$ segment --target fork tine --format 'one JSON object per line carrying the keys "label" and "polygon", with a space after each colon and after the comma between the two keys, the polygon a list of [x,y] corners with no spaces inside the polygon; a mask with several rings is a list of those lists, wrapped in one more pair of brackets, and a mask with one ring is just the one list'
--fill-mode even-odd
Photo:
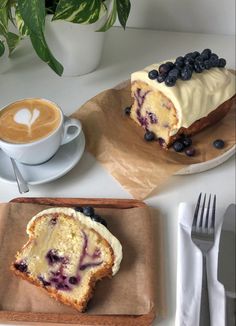
{"label": "fork tine", "polygon": [[209,215],[210,207],[211,199],[211,195],[210,193],[209,197],[207,210],[205,224],[205,228],[208,229],[208,225]]}
{"label": "fork tine", "polygon": [[203,220],[204,211],[205,207],[206,198],[206,194],[205,193],[204,198],[201,212],[200,221],[199,227],[202,228]]}
{"label": "fork tine", "polygon": [[202,193],[200,193],[198,199],[194,214],[193,223],[192,222],[192,227],[196,227],[198,214],[200,204],[201,200]]}
{"label": "fork tine", "polygon": [[214,195],[213,207],[212,211],[211,222],[211,227],[214,231],[215,225],[215,217],[216,203],[216,195]]}

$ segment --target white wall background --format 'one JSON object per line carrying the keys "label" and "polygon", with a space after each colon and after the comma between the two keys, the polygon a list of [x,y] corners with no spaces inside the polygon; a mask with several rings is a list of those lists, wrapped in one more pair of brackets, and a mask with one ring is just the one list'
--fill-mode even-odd
{"label": "white wall background", "polygon": [[138,28],[143,28],[184,32],[212,33],[215,34],[235,34],[235,0],[131,0],[131,12],[127,26]]}

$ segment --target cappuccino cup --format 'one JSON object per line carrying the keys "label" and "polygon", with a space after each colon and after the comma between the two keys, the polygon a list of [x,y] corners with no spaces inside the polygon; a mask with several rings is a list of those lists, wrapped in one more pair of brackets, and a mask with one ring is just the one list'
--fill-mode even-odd
{"label": "cappuccino cup", "polygon": [[48,100],[40,98],[28,98],[11,103],[0,110],[0,148],[9,156],[21,163],[32,165],[40,164],[45,162],[51,158],[58,150],[60,146],[68,143],[75,139],[80,133],[82,129],[81,124],[79,120],[66,117],[58,105]]}

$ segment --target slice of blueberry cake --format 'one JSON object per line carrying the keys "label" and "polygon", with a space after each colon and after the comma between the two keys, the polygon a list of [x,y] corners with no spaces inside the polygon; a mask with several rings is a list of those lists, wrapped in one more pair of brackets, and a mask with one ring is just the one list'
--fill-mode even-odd
{"label": "slice of blueberry cake", "polygon": [[196,51],[177,58],[173,60],[151,65],[140,71],[134,72],[131,76],[131,88],[132,96],[134,101],[130,111],[130,115],[132,119],[146,130],[145,140],[158,140],[163,147],[168,147],[177,139],[182,135],[186,136],[195,134],[204,128],[216,122],[225,116],[232,106],[235,93],[235,75],[225,68],[226,62],[223,58],[220,58],[209,49],[205,49],[200,53]]}
{"label": "slice of blueberry cake", "polygon": [[53,208],[42,211],[31,219],[27,226],[27,233],[29,236],[29,240],[17,254],[16,259],[11,268],[15,274],[32,283],[46,290],[49,295],[63,303],[72,306],[81,312],[85,310],[88,301],[92,295],[93,289],[97,280],[114,275],[118,272],[122,256],[122,247],[117,238],[113,236],[106,226],[105,220],[95,214],[92,207],[87,207],[78,209],[66,208]]}

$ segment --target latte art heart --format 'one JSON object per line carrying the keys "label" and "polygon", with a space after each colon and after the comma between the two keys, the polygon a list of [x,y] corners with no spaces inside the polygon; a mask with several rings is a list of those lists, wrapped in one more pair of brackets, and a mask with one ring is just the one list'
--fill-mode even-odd
{"label": "latte art heart", "polygon": [[33,111],[28,110],[30,109],[24,108],[16,112],[16,113],[14,116],[14,120],[16,123],[28,125],[26,126],[30,127],[34,123],[39,116],[40,115],[40,111],[38,109],[34,109]]}

